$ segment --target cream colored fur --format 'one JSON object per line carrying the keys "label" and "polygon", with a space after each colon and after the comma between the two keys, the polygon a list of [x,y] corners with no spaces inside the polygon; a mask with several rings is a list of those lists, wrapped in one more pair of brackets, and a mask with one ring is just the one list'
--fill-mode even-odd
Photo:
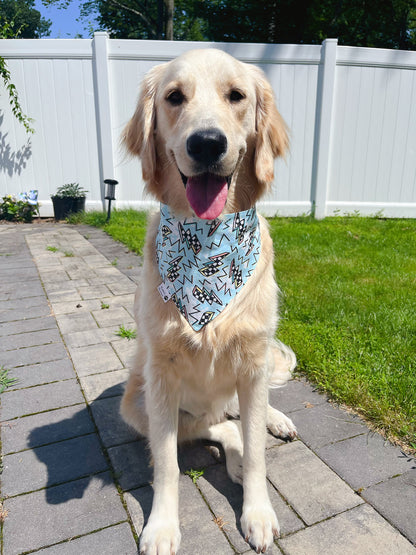
{"label": "cream colored fur", "polygon": [[[296,362],[292,350],[275,340],[278,289],[274,279],[273,248],[266,221],[261,217],[261,254],[254,273],[224,311],[199,332],[195,332],[181,315],[173,302],[164,303],[156,287],[161,281],[155,259],[155,241],[159,219],[157,214],[149,224],[145,248],[142,280],[135,297],[135,315],[138,331],[138,353],[122,402],[121,412],[125,420],[139,432],[149,438],[154,464],[154,497],[151,515],[141,536],[140,547],[142,553],[157,555],[176,553],[179,546],[177,442],[201,438],[217,441],[223,444],[230,478],[244,486],[244,496],[241,526],[246,539],[259,552],[268,548],[279,531],[278,522],[269,500],[266,487],[265,446],[266,424],[272,433],[291,439],[296,435],[295,427],[286,416],[268,405],[268,388],[283,385],[290,376]],[[250,208],[269,187],[273,177],[273,160],[287,149],[287,136],[284,124],[275,106],[270,85],[258,68],[239,62],[221,51],[205,49],[186,53],[172,62],[153,68],[145,78],[136,111],[124,132],[124,142],[130,152],[141,157],[143,173],[149,192],[168,205],[179,216],[194,215],[185,197],[185,189],[178,170],[189,177],[197,168],[185,149],[187,137],[196,130],[211,127],[219,128],[227,136],[227,150],[218,165],[218,174],[233,176],[224,212],[229,213]],[[177,106],[168,100],[172,92],[183,95],[184,101]],[[242,438],[236,422],[226,417],[239,415],[241,419]],[[230,92],[237,90],[241,95],[237,102],[231,100]]]}

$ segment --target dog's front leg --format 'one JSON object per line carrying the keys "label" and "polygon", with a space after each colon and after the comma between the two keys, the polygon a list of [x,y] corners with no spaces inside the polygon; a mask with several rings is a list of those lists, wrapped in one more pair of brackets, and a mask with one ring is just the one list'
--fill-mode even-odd
{"label": "dog's front leg", "polygon": [[154,481],[153,485],[154,493],[152,508],[148,522],[142,533],[140,541],[140,553],[148,555],[170,555],[175,554],[179,546],[181,537],[179,528],[178,505],[178,492],[179,470],[177,460],[178,396],[178,384],[164,378],[158,370],[156,374],[150,371],[146,386],[146,404],[149,420],[149,440],[153,459],[154,475]]}
{"label": "dog's front leg", "polygon": [[242,530],[246,540],[256,549],[257,553],[264,552],[272,544],[274,536],[278,536],[279,528],[277,519],[269,498],[267,490],[265,456],[266,425],[267,403],[267,382],[265,373],[261,372],[253,377],[245,376],[239,379],[238,392],[244,444],[243,467],[243,483],[244,497],[241,524]]}

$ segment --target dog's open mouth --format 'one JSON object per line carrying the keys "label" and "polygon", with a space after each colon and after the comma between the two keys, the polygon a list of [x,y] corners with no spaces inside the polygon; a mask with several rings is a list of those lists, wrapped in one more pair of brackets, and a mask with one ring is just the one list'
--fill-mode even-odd
{"label": "dog's open mouth", "polygon": [[209,220],[215,219],[220,215],[224,208],[227,199],[229,186],[231,181],[231,176],[227,177],[214,174],[208,172],[195,176],[187,177],[180,173],[186,189],[186,195],[189,203],[198,218]]}

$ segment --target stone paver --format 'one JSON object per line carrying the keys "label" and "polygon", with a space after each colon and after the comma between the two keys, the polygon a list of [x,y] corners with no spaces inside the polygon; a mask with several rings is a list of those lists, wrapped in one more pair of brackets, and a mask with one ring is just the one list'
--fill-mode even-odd
{"label": "stone paver", "polygon": [[[0,314],[0,323],[13,322],[19,320],[24,320],[30,318],[37,318],[47,316],[50,314],[50,307],[46,304],[39,305],[33,306],[23,311],[20,309],[16,309],[2,310]],[[0,274],[0,283],[3,277]],[[21,315],[25,313],[25,315]]]}
{"label": "stone paver", "polygon": [[120,396],[112,397],[105,397],[103,398],[98,398],[90,404],[93,416],[101,438],[106,447],[117,445],[131,441],[137,438],[138,434],[130,427],[125,423],[120,414]]}
{"label": "stone paver", "polygon": [[327,403],[327,398],[321,394],[311,385],[304,380],[293,380],[285,386],[280,388],[270,390],[269,395],[270,403],[284,413],[291,414],[292,412],[304,409],[308,407],[312,407]]}
{"label": "stone paver", "polygon": [[119,358],[114,351],[111,345],[107,343],[102,343],[81,347],[70,347],[69,349],[76,371],[79,376],[85,376],[90,374],[94,374],[121,369],[123,366]]}
{"label": "stone paver", "polygon": [[11,391],[7,391],[2,394],[2,420],[5,421],[21,416],[28,415],[85,402],[79,386],[75,379],[68,380],[30,388]]}
{"label": "stone paver", "polygon": [[7,323],[0,324],[0,336],[11,336],[15,334],[45,330],[50,329],[57,329],[57,326],[55,318],[51,316],[45,316],[47,317],[33,318],[31,317],[26,319],[14,321]]}
{"label": "stone paver", "polygon": [[3,423],[1,434],[3,455],[31,448],[33,449],[41,446],[88,434],[94,433],[95,429],[93,422],[88,411],[84,405],[76,405],[56,410],[44,412],[30,416],[16,419]]}
{"label": "stone paver", "polygon": [[88,475],[97,473],[109,469],[102,453],[98,439],[94,433],[86,436],[79,437],[5,456],[3,460],[2,487],[2,493],[6,496],[13,496],[66,482]]}
{"label": "stone paver", "polygon": [[291,413],[291,417],[297,428],[300,437],[306,445],[313,449],[317,449],[325,445],[358,435],[368,433],[368,428],[360,418],[354,415],[344,411],[340,411],[334,406],[327,402]]}
{"label": "stone paver", "polygon": [[[181,552],[198,555],[205,555],[210,554],[217,555],[232,555],[234,551],[221,531],[220,527],[214,522],[213,517],[202,497],[187,476],[181,476],[180,483],[180,490],[182,498],[186,499],[186,503],[180,503],[179,516],[182,528]],[[153,494],[151,488],[145,487],[133,491],[126,495],[127,502],[137,534],[141,533],[144,523],[149,516]],[[199,542],[197,538],[203,538]]]}
{"label": "stone paver", "polygon": [[8,511],[9,515],[4,524],[4,555],[17,555],[29,550],[37,549],[97,530],[126,520],[126,514],[109,473],[104,473],[90,478],[86,478],[49,488],[45,491],[41,491],[8,499],[4,503],[4,508]]}
{"label": "stone paver", "polygon": [[412,469],[399,476],[391,478],[368,488],[362,492],[362,497],[372,505],[383,516],[391,523],[395,526],[412,542],[416,545],[416,528],[413,507],[416,507],[416,464]]}
{"label": "stone paver", "polygon": [[124,307],[117,307],[113,308],[110,308],[106,310],[96,310],[92,312],[95,319],[100,327],[113,326],[116,324],[121,325],[127,326],[128,324],[132,324],[128,327],[135,327],[133,318],[131,316]]}
{"label": "stone paver", "polygon": [[88,402],[91,402],[99,398],[102,399],[108,397],[112,397],[122,395],[124,391],[124,387],[129,375],[128,370],[124,369],[98,374],[89,375],[84,377],[80,377],[80,381],[85,395]]}
{"label": "stone paver", "polygon": [[298,555],[302,554],[315,555],[329,554],[338,555],[414,555],[416,549],[391,526],[369,505],[363,505],[299,532],[290,537],[282,539],[278,542],[282,547],[286,555]]}
{"label": "stone paver", "polygon": [[35,552],[41,555],[104,555],[112,555],[116,554],[125,555],[137,555],[138,551],[137,546],[128,523],[120,523],[76,539],[70,539],[66,542]]}
{"label": "stone paver", "polygon": [[56,328],[47,330],[36,331],[19,334],[10,335],[0,338],[0,349],[2,352],[29,347],[44,345],[51,343],[55,343],[60,341],[60,336]]}
{"label": "stone paver", "polygon": [[406,457],[399,449],[394,447],[378,434],[370,432],[344,441],[323,447],[317,451],[320,457],[346,481],[354,488],[357,489],[370,486],[393,476],[405,473],[415,466],[414,459]]}
{"label": "stone paver", "polygon": [[[4,523],[2,542],[2,555],[20,555],[27,552],[55,555],[138,554],[136,540],[149,516],[153,497],[151,457],[147,442],[123,422],[118,411],[129,368],[134,364],[135,342],[116,336],[121,325],[134,330],[133,310],[134,293],[141,271],[141,259],[98,229],[44,223],[25,226],[12,225],[0,226],[0,254],[4,252],[0,269],[0,360],[19,381],[1,394],[1,442],[3,462],[2,489]],[[290,415],[298,427],[300,440],[288,444],[267,434],[266,451],[269,494],[281,525],[281,537],[266,553],[290,555],[318,555],[416,554],[416,512],[416,461],[368,430],[363,421],[333,405],[305,380],[293,380],[285,387],[270,392],[270,404]],[[206,441],[179,446],[181,546],[178,555],[227,555],[254,552],[243,539],[240,524],[243,490],[228,478],[222,448]],[[203,475],[194,483],[186,472],[203,468]],[[56,247],[56,253],[46,249],[48,245]]]}
{"label": "stone paver", "polygon": [[5,367],[12,368],[32,364],[63,359],[66,355],[66,351],[63,344],[60,340],[59,342],[45,345],[41,345],[11,350],[3,352],[2,357],[2,363]]}
{"label": "stone paver", "polygon": [[267,451],[268,474],[271,481],[301,518],[309,525],[328,518],[353,507],[363,502],[361,498],[317,457],[300,440],[289,444],[274,448]]}
{"label": "stone paver", "polygon": [[145,441],[141,440],[130,443],[126,443],[117,447],[111,447],[108,451],[113,467],[117,469],[117,478],[120,485],[125,491],[148,484],[152,479],[152,471],[150,467],[150,455]]}
{"label": "stone paver", "polygon": [[40,385],[63,380],[70,379],[75,377],[73,366],[69,358],[66,355],[65,358],[36,364],[30,364],[13,369],[12,375],[19,380],[14,384],[8,389],[11,390],[19,389],[29,387],[36,385]]}
{"label": "stone paver", "polygon": [[[247,550],[247,545],[241,532],[240,525],[241,512],[243,497],[243,492],[242,487],[234,483],[229,479],[226,471],[224,465],[214,465],[205,470],[204,475],[198,481],[198,486],[209,505],[215,516],[219,521],[221,518],[224,523],[224,529],[230,539],[232,544],[239,552],[243,552]],[[280,528],[280,532],[282,536],[292,533],[304,527],[303,523],[296,514],[282,498],[274,488],[269,484],[269,495],[279,521]]]}
{"label": "stone paver", "polygon": [[96,322],[92,315],[88,313],[80,312],[75,313],[59,315],[56,317],[58,325],[62,334],[68,334],[66,333],[76,332],[87,331],[91,329],[95,329],[98,327]]}
{"label": "stone paver", "polygon": [[124,341],[112,342],[111,344],[118,356],[125,366],[129,367],[133,366],[134,357],[137,351],[136,341],[128,340],[125,339]]}
{"label": "stone paver", "polygon": [[100,343],[113,342],[119,341],[123,339],[115,334],[119,331],[119,326],[110,326],[103,328],[95,328],[86,330],[63,334],[63,338],[68,348],[73,347],[82,347],[90,345],[94,345]]}

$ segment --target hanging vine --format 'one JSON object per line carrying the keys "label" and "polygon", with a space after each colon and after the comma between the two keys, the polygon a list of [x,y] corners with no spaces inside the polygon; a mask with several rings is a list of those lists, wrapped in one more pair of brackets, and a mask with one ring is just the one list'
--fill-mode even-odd
{"label": "hanging vine", "polygon": [[[11,75],[5,59],[0,55],[0,76],[4,84],[6,91],[8,92],[9,100],[13,114],[16,118],[25,128],[27,133],[34,133],[34,129],[30,126],[34,121],[33,119],[24,114],[19,101],[18,93],[16,87],[11,80]],[[10,38],[10,32],[12,25],[12,23],[5,22],[0,30],[0,39],[6,38]]]}

